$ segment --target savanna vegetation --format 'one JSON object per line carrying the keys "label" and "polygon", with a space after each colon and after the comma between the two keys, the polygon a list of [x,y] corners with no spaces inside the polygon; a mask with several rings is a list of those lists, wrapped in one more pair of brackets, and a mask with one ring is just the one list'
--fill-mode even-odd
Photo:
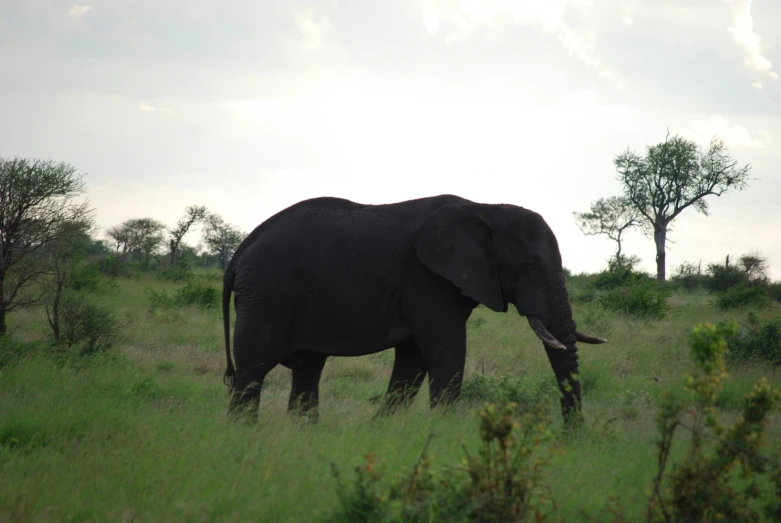
{"label": "savanna vegetation", "polygon": [[[716,264],[682,263],[668,279],[638,271],[633,257],[618,252],[600,273],[566,275],[576,323],[609,340],[607,344],[580,348],[583,417],[568,426],[561,421],[556,383],[538,338],[514,312],[499,315],[479,306],[468,322],[468,359],[461,401],[448,410],[429,411],[426,384],[409,411],[373,420],[392,368],[392,351],[359,358],[331,358],[320,387],[320,416],[316,425],[286,414],[291,373],[279,366],[266,378],[259,422],[255,427],[227,419],[228,398],[222,377],[225,367],[220,308],[221,270],[245,234],[202,206],[188,206],[179,222],[169,227],[152,218],[132,218],[107,230],[107,240],[98,239],[87,204],[72,203],[84,188],[75,170],[65,164],[0,159],[0,238],[4,320],[0,343],[0,520],[25,521],[695,521],[776,521],[781,519],[781,396],[781,284],[767,278],[768,261],[756,251]],[[607,230],[641,219],[623,199],[605,201],[591,211],[610,213]],[[187,244],[196,224],[201,224],[201,252]]]}

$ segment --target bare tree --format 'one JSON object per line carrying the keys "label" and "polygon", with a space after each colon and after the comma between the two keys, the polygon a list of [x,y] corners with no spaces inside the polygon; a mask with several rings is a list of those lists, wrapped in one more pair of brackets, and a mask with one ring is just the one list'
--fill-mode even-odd
{"label": "bare tree", "polygon": [[170,237],[169,242],[169,248],[170,264],[174,265],[181,242],[184,237],[195,224],[202,221],[207,215],[207,207],[203,206],[194,205],[186,207],[185,215],[179,219],[176,226],[169,230]]}
{"label": "bare tree", "polygon": [[151,255],[163,241],[162,233],[165,229],[164,224],[152,218],[147,217],[129,219],[116,226],[109,228],[106,232],[107,236],[113,239],[115,243],[115,250],[120,253],[120,257],[124,259],[129,253],[137,252],[141,261],[148,262]]}
{"label": "bare tree", "polygon": [[615,260],[621,260],[622,254],[622,235],[625,231],[640,225],[640,213],[632,206],[630,201],[623,197],[614,196],[607,198],[601,198],[591,203],[590,212],[581,213],[573,212],[578,228],[586,235],[604,235],[617,243],[617,249],[615,255]]}
{"label": "bare tree", "polygon": [[233,255],[246,234],[238,228],[230,224],[226,223],[222,217],[216,214],[210,214],[206,217],[206,221],[203,233],[203,240],[206,245],[209,253],[218,255],[220,268],[224,270],[228,262]]}
{"label": "bare tree", "polygon": [[641,224],[653,231],[656,248],[657,280],[664,281],[666,276],[665,262],[667,237],[672,221],[690,206],[708,216],[708,206],[704,198],[711,195],[720,196],[731,189],[743,190],[746,186],[751,165],[738,167],[738,162],[729,155],[722,140],[713,137],[706,152],[700,152],[696,143],[676,135],[670,139],[669,131],[663,143],[647,147],[646,154],[642,157],[629,150],[615,157],[614,162],[618,172],[618,180],[622,182],[625,196],[640,216]]}
{"label": "bare tree", "polygon": [[0,298],[0,335],[7,330],[6,315],[16,308],[40,303],[45,291],[38,284],[51,268],[48,263],[43,249],[58,240],[62,231],[62,223],[70,221],[76,222],[91,218],[93,212],[87,201],[74,204],[73,199],[84,192],[84,183],[81,175],[76,174],[76,169],[67,163],[15,157],[11,159],[0,158]]}

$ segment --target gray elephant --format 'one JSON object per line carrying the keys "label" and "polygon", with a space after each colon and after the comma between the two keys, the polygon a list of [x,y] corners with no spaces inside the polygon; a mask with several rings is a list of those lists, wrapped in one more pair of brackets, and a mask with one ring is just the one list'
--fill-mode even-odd
{"label": "gray elephant", "polygon": [[[466,321],[478,303],[498,312],[506,312],[511,302],[543,343],[562,393],[561,406],[565,420],[580,407],[581,391],[577,378],[578,362],[576,342],[603,343],[607,340],[578,332],[571,312],[556,236],[538,213],[510,204],[482,204],[449,194],[384,205],[367,205],[328,196],[301,201],[269,218],[244,239],[225,271],[223,289],[223,314],[227,363],[225,379],[232,393],[229,413],[248,410],[252,420],[256,420],[261,387],[267,373],[280,363],[293,371],[289,408],[317,417],[319,381],[328,356],[360,356],[395,348],[395,360],[385,398],[385,407],[390,410],[409,404],[428,375],[431,407],[449,403],[459,396],[466,359]],[[235,295],[234,366],[231,359],[229,305],[232,291]]]}

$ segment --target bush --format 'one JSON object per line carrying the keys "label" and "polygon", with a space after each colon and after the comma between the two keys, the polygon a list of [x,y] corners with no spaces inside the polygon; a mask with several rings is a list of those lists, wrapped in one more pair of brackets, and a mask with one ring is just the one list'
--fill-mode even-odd
{"label": "bush", "polygon": [[[697,365],[695,372],[684,376],[684,387],[690,398],[683,400],[664,392],[656,421],[661,436],[658,442],[658,469],[648,507],[648,521],[760,521],[760,514],[755,504],[761,495],[759,476],[767,472],[771,483],[775,483],[775,495],[766,495],[772,501],[764,506],[765,515],[772,518],[781,508],[778,498],[781,492],[781,466],[758,453],[765,440],[769,413],[781,403],[781,394],[770,387],[765,378],[760,379],[745,397],[742,412],[733,426],[724,426],[716,416],[715,403],[727,376],[723,359],[727,345],[726,340],[735,334],[735,324],[715,326],[701,323],[693,331],[690,338],[691,354]],[[687,430],[691,433],[691,442],[681,461],[668,472],[667,467],[670,457],[676,431]],[[740,476],[751,481],[736,484],[738,472]]]}
{"label": "bush", "polygon": [[714,293],[727,291],[729,288],[748,283],[748,280],[744,271],[737,267],[725,264],[726,265],[713,264],[709,264],[707,270],[708,274],[703,283],[707,290]]}
{"label": "bush", "polygon": [[771,305],[772,301],[765,290],[761,287],[757,286],[749,286],[745,284],[740,284],[718,293],[716,300],[716,304],[719,309],[724,310],[748,306],[752,306],[762,308]]}
{"label": "bush", "polygon": [[189,265],[182,264],[171,267],[166,267],[157,273],[157,278],[161,280],[176,283],[182,283],[191,280],[193,276],[193,272]]}
{"label": "bush", "polygon": [[129,273],[128,269],[125,263],[114,255],[109,255],[102,259],[97,264],[97,268],[100,273],[111,278],[121,277],[127,276]]}
{"label": "bush", "polygon": [[704,277],[701,271],[701,264],[696,265],[690,262],[682,262],[675,270],[671,278],[671,281],[689,292],[693,292],[703,285]]}
{"label": "bush", "polygon": [[668,311],[667,298],[672,294],[669,288],[652,280],[636,280],[631,285],[611,290],[597,299],[604,309],[643,319],[662,319]]}
{"label": "bush", "polygon": [[631,285],[638,282],[649,281],[653,281],[647,274],[634,270],[635,259],[623,257],[619,259],[614,258],[609,261],[607,269],[597,274],[593,284],[594,288],[602,290],[611,290]]}
{"label": "bush", "polygon": [[69,347],[81,345],[81,355],[88,355],[109,348],[118,340],[120,333],[120,324],[116,317],[107,309],[91,302],[83,295],[66,295],[60,305],[61,328],[61,340]]}
{"label": "bush", "polygon": [[191,282],[186,285],[175,290],[172,297],[164,290],[156,291],[148,286],[145,290],[150,300],[150,307],[169,308],[179,306],[193,306],[201,308],[207,308],[218,307],[221,302],[221,293],[215,288],[210,285],[200,282]]}
{"label": "bush", "polygon": [[523,406],[528,405],[534,405],[558,394],[558,390],[553,380],[544,379],[534,382],[511,378],[504,376],[498,379],[481,374],[477,374],[463,380],[460,398],[464,401],[471,402],[500,404],[515,403]]}
{"label": "bush", "polygon": [[774,282],[772,283],[768,283],[765,288],[769,296],[775,301],[781,303],[781,282]]}
{"label": "bush", "polygon": [[531,518],[542,522],[555,506],[551,496],[551,490],[545,481],[545,471],[555,450],[545,411],[538,406],[520,413],[517,404],[509,403],[501,409],[489,404],[479,412],[481,446],[476,457],[467,452],[462,466],[448,468],[440,474],[432,470],[427,452],[428,440],[418,461],[408,473],[405,469],[393,482],[384,482],[384,465],[377,466],[371,454],[366,456],[366,465],[355,467],[355,483],[343,484],[337,465],[331,464],[341,508],[328,516],[325,521],[338,522],[427,521],[525,521]]}
{"label": "bush", "polygon": [[729,351],[727,355],[731,361],[741,361],[760,360],[776,366],[781,365],[781,317],[772,318],[763,322],[753,313],[749,313],[746,326],[742,328],[733,336],[728,339]]}

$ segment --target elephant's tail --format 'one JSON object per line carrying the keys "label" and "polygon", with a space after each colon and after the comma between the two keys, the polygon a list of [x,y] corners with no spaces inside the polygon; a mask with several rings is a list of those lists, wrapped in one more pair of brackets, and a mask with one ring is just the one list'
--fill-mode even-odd
{"label": "elephant's tail", "polygon": [[231,356],[230,333],[230,300],[235,277],[235,272],[233,268],[229,266],[226,270],[223,282],[222,308],[227,366],[223,381],[229,388],[229,392],[233,391],[235,372],[235,368],[233,364]]}

